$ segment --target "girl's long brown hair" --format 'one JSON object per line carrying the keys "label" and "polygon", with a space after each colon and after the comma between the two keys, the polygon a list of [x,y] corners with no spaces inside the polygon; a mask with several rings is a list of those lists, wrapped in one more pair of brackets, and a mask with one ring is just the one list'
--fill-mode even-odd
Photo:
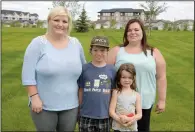
{"label": "girl's long brown hair", "polygon": [[115,80],[116,82],[116,88],[120,93],[122,90],[122,86],[120,82],[120,81],[122,74],[123,69],[124,70],[128,72],[132,75],[133,79],[133,82],[131,86],[129,87],[132,89],[136,91],[136,73],[134,65],[129,63],[124,63],[126,64],[122,64],[118,70],[116,76]]}
{"label": "girl's long brown hair", "polygon": [[123,45],[122,46],[126,47],[129,43],[128,38],[127,40],[127,35],[129,27],[132,23],[138,23],[140,25],[143,35],[143,39],[142,37],[141,43],[143,51],[147,57],[147,50],[146,52],[147,49],[151,50],[151,54],[153,50],[153,49],[154,48],[147,43],[147,38],[146,33],[144,27],[144,25],[142,21],[138,19],[132,19],[130,20],[129,20],[125,28],[123,39]]}

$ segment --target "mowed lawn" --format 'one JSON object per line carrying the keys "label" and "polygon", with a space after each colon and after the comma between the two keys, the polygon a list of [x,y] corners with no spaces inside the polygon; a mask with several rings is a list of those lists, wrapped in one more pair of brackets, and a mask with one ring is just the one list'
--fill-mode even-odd
{"label": "mowed lawn", "polygon": [[[153,107],[151,122],[151,130],[154,131],[162,130],[165,131],[194,131],[194,32],[185,31],[176,32],[158,31],[152,31],[152,37],[148,38],[149,43],[153,46],[158,48],[162,53],[167,63],[167,75],[168,87],[167,91],[166,112],[162,114],[156,114]],[[2,131],[31,131],[36,130],[34,126],[31,119],[28,106],[27,107],[28,101],[27,93],[21,82],[21,71],[24,52],[27,46],[34,37],[44,34],[46,30],[45,29],[21,28],[3,28],[2,31],[2,99],[1,97],[2,103]],[[71,36],[74,36],[78,38],[82,44],[85,52],[86,59],[90,62],[89,45],[92,37],[96,35],[104,35],[108,36],[112,47],[122,43],[123,30],[96,30],[86,33],[80,33],[72,32]]]}

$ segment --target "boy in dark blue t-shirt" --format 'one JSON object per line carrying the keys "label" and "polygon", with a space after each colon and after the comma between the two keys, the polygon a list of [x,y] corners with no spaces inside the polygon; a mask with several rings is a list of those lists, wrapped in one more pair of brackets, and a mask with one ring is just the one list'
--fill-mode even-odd
{"label": "boy in dark blue t-shirt", "polygon": [[82,73],[80,77],[78,82],[79,84],[79,99],[80,109],[79,130],[80,132],[103,131],[107,132],[110,131],[109,114],[109,107],[111,95],[111,89],[116,87],[115,86],[115,76],[116,72],[114,67],[115,66],[106,64],[106,61],[109,48],[109,43],[107,37],[101,36],[97,36],[92,39],[90,47],[90,52],[92,57],[92,61],[89,63],[83,65]]}

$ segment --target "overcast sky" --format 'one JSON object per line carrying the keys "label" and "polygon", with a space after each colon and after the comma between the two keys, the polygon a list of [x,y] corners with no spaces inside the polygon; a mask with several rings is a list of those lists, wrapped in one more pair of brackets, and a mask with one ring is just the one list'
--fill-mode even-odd
{"label": "overcast sky", "polygon": [[[49,12],[49,8],[52,8],[52,1],[26,1],[2,1],[2,9],[11,10],[21,11],[25,12],[36,13],[39,15],[39,19],[44,20],[46,20]],[[171,20],[171,21],[175,20],[184,19],[194,19],[194,2],[192,1],[185,1],[187,2],[181,1],[166,1],[168,7],[169,7],[166,12],[161,13],[157,18],[158,19]],[[96,13],[102,10],[102,9],[121,8],[127,8],[140,9],[142,8],[138,5],[141,3],[146,3],[143,1],[135,1],[131,2],[123,1],[113,1],[115,2],[108,1],[100,2],[102,1],[96,2],[98,1],[86,1],[84,2],[78,2],[81,3],[85,3],[85,8],[87,12],[87,14],[91,21],[92,20],[97,20],[97,17],[98,13]],[[159,4],[162,4],[164,2],[159,2]]]}

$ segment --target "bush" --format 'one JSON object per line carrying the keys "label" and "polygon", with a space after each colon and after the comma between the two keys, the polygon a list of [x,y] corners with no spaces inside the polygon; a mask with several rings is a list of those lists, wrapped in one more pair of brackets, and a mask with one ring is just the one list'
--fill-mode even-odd
{"label": "bush", "polygon": [[179,27],[178,29],[177,27],[176,31],[180,31]]}
{"label": "bush", "polygon": [[90,27],[94,30],[95,28],[95,24],[93,22],[93,25],[92,23]]}
{"label": "bush", "polygon": [[151,29],[155,30],[158,30],[158,27],[154,27]]}
{"label": "bush", "polygon": [[10,25],[8,24],[2,24],[3,27],[10,27]]}
{"label": "bush", "polygon": [[182,30],[187,31],[188,29],[188,24],[186,22],[184,25],[184,29]]}
{"label": "bush", "polygon": [[9,25],[12,27],[21,27],[21,23],[18,21],[14,21]]}
{"label": "bush", "polygon": [[36,25],[32,25],[32,28],[36,28]]}
{"label": "bush", "polygon": [[168,31],[172,31],[172,28],[170,27],[168,27]]}
{"label": "bush", "polygon": [[144,29],[147,30],[148,30],[149,26],[144,26]]}

